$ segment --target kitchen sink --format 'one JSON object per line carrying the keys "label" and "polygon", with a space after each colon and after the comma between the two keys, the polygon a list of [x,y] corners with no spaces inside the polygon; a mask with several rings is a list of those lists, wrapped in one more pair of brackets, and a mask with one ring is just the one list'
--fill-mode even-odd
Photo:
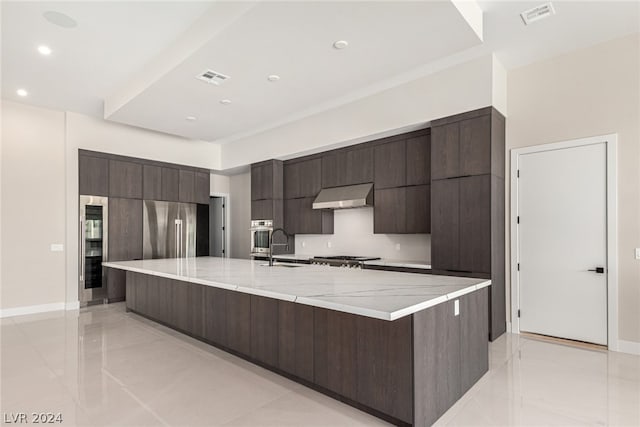
{"label": "kitchen sink", "polygon": [[[299,264],[287,263],[283,263],[281,264],[274,264],[270,267],[279,267],[292,268],[300,267],[303,266]],[[260,266],[262,266],[269,267],[269,264],[260,264]]]}

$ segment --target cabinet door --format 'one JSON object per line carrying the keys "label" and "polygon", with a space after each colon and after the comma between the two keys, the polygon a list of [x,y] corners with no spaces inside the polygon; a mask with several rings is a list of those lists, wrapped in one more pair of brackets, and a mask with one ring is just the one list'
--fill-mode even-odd
{"label": "cabinet door", "polygon": [[406,233],[406,187],[375,190],[374,197],[374,233],[389,234]]}
{"label": "cabinet door", "polygon": [[461,392],[464,393],[474,385],[488,370],[488,294],[489,288],[484,288],[463,296],[459,298],[460,310],[461,334],[461,363],[460,367],[461,373]]}
{"label": "cabinet door", "polygon": [[433,269],[452,270],[459,270],[459,178],[453,179],[431,181],[431,251],[432,265]]}
{"label": "cabinet door", "polygon": [[245,355],[249,356],[251,351],[251,337],[250,333],[251,325],[251,299],[249,294],[234,292],[228,292],[226,295],[226,326],[227,346],[231,349]]}
{"label": "cabinet door", "polygon": [[142,199],[142,164],[125,161],[109,160],[109,196],[114,197]]}
{"label": "cabinet door", "polygon": [[344,166],[346,163],[346,155],[344,150],[332,150],[332,151],[325,153],[322,158],[322,188],[327,188],[345,185],[346,179],[344,171]]}
{"label": "cabinet door", "polygon": [[406,183],[407,171],[407,146],[405,141],[401,140],[380,145],[374,147],[374,183],[376,189],[390,188],[404,186]]}
{"label": "cabinet door", "polygon": [[124,301],[126,294],[126,271],[124,270],[109,268],[107,271],[107,296],[109,303],[113,302]]}
{"label": "cabinet door", "polygon": [[399,419],[407,423],[412,423],[413,398],[412,333],[412,317],[408,316],[391,322],[357,315],[357,401],[363,404]]}
{"label": "cabinet door", "polygon": [[373,182],[373,166],[374,162],[373,155],[373,148],[369,146],[359,148],[349,149],[346,154],[346,166],[343,173],[346,175],[346,185],[349,185]]}
{"label": "cabinet door", "polygon": [[297,198],[301,197],[300,182],[300,161],[299,163],[285,164],[283,169],[284,171],[284,177],[283,181],[284,191],[284,199],[290,199]]}
{"label": "cabinet door", "polygon": [[274,215],[273,206],[274,204],[273,200],[257,200],[251,202],[251,220],[261,220],[263,219],[268,220],[274,220]]}
{"label": "cabinet door", "polygon": [[95,157],[80,155],[79,158],[79,193],[82,195],[109,196],[109,161],[106,159]]}
{"label": "cabinet door", "polygon": [[174,168],[162,167],[162,200],[169,201],[179,201],[179,170]]}
{"label": "cabinet door", "polygon": [[251,295],[251,357],[269,366],[278,367],[278,319],[279,315],[278,308],[278,300],[259,296]]}
{"label": "cabinet door", "polygon": [[195,197],[194,202],[200,204],[209,204],[210,192],[210,174],[203,172],[195,172]]}
{"label": "cabinet door", "polygon": [[273,198],[273,164],[271,162],[260,165],[253,165],[251,171],[251,188],[252,200],[260,200]]}
{"label": "cabinet door", "polygon": [[284,227],[288,234],[298,234],[300,231],[300,223],[301,225],[300,217],[302,209],[302,199],[285,199],[284,202]]}
{"label": "cabinet door", "polygon": [[460,141],[460,176],[490,174],[491,172],[491,115],[486,115],[475,118],[464,120],[459,123]]}
{"label": "cabinet door", "polygon": [[142,235],[143,217],[142,200],[136,199],[114,198],[109,198],[108,227],[108,261],[116,261],[142,259]]}
{"label": "cabinet door", "polygon": [[323,210],[314,210],[312,207],[314,197],[284,200],[285,220],[285,230],[290,234],[333,234],[333,211]]}
{"label": "cabinet door", "polygon": [[459,263],[458,269],[465,271],[491,273],[491,175],[485,175],[460,178],[460,202]]}
{"label": "cabinet door", "polygon": [[430,233],[431,227],[430,186],[428,185],[406,187],[406,233]]}
{"label": "cabinet door", "polygon": [[351,399],[355,400],[357,396],[357,331],[356,321],[358,316],[350,314],[314,307],[314,376],[316,384]]}
{"label": "cabinet door", "polygon": [[204,295],[204,337],[206,340],[222,346],[227,346],[227,331],[226,296],[229,291],[209,286],[205,286]]}
{"label": "cabinet door", "polygon": [[459,176],[459,125],[456,121],[455,123],[433,127],[431,131],[431,180],[455,177]]}
{"label": "cabinet door", "polygon": [[299,192],[297,197],[316,197],[321,189],[322,165],[322,160],[318,158],[298,163],[299,167]]}
{"label": "cabinet door", "polygon": [[147,165],[143,165],[143,199],[148,200],[162,200],[162,168],[158,166]]}
{"label": "cabinet door", "polygon": [[195,172],[188,170],[179,170],[179,201],[186,203],[195,203]]}
{"label": "cabinet door", "polygon": [[418,185],[429,184],[431,179],[431,136],[428,134],[408,139],[406,142],[406,185]]}
{"label": "cabinet door", "polygon": [[278,364],[278,368],[284,371],[308,381],[314,381],[314,362],[313,358],[314,354],[313,338],[314,330],[314,308],[310,306],[283,301],[278,301],[278,307],[279,313],[278,326],[279,330],[278,335],[279,345]]}
{"label": "cabinet door", "polygon": [[460,316],[454,316],[454,301],[448,301],[418,312],[413,315],[414,353],[414,425],[431,425],[459,399],[461,394],[460,351],[461,346],[460,335]]}

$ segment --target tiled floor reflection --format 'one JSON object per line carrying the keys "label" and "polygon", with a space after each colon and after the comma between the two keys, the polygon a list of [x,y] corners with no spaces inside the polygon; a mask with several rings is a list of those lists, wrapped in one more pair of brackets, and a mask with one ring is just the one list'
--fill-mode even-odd
{"label": "tiled floor reflection", "polygon": [[[2,319],[0,323],[1,342],[0,415],[5,425],[7,414],[39,412],[62,413],[64,425],[154,426],[158,425],[313,426],[386,425],[380,420],[198,341],[125,311],[123,303],[84,309],[79,312],[59,312]],[[490,372],[438,421],[437,425],[640,425],[640,357],[611,352],[580,349],[506,334],[490,346]]]}

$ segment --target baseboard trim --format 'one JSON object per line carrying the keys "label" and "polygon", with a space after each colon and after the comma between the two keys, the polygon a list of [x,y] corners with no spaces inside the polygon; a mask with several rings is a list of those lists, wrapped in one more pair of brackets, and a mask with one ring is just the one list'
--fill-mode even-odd
{"label": "baseboard trim", "polygon": [[73,302],[67,302],[65,305],[65,309],[68,310],[76,310],[80,308],[80,304],[79,301],[75,301]]}
{"label": "baseboard trim", "polygon": [[43,304],[37,305],[17,307],[2,309],[0,309],[0,318],[12,317],[17,316],[40,313],[54,311],[58,311],[65,310],[65,302],[59,302],[57,303]]}
{"label": "baseboard trim", "polygon": [[640,355],[640,342],[627,341],[623,340],[618,340],[618,347],[617,351],[636,355]]}

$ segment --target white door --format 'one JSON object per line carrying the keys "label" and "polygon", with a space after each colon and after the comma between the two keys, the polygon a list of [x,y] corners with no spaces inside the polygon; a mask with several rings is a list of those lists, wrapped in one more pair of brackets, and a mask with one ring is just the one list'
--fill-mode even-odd
{"label": "white door", "polygon": [[[518,155],[517,191],[519,286],[520,331],[607,345],[607,245],[606,142],[581,146]],[[604,272],[592,271],[602,267]]]}

